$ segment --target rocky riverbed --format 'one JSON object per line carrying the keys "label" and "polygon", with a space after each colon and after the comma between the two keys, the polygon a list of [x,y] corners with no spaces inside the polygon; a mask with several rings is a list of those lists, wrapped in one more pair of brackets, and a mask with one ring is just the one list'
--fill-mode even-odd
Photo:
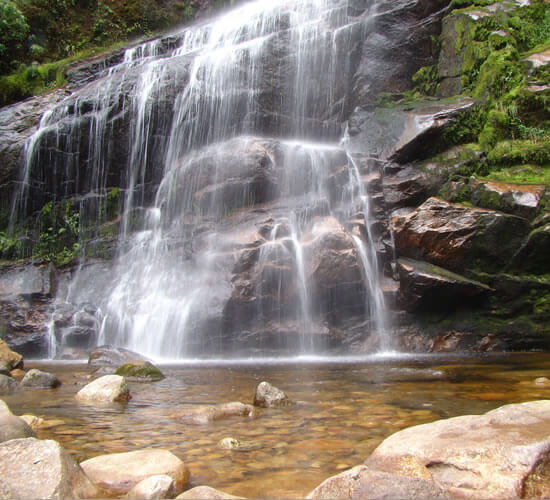
{"label": "rocky riverbed", "polygon": [[[26,496],[20,488],[31,485],[29,468],[41,453],[57,457],[52,470],[67,471],[66,463],[79,465],[98,491],[92,489],[79,473],[79,489],[60,496],[77,497],[82,490],[88,496],[124,496],[136,487],[130,498],[144,498],[151,490],[167,499],[184,490],[185,498],[215,498],[216,490],[240,497],[318,498],[417,497],[517,498],[524,489],[533,497],[546,495],[544,466],[548,406],[549,388],[550,357],[542,353],[473,357],[409,357],[316,363],[304,361],[291,364],[244,362],[237,364],[219,362],[159,366],[166,378],[153,382],[127,382],[129,398],[110,403],[80,401],[74,396],[93,381],[121,376],[104,374],[117,367],[97,369],[86,364],[26,363],[23,369],[52,373],[62,384],[54,388],[28,387],[17,381],[14,392],[0,396],[8,405],[1,411],[23,434],[19,440],[3,442],[1,468],[11,468],[12,473],[2,471],[0,492],[7,498]],[[168,464],[165,469],[152,467],[131,478],[122,475],[134,460],[155,464]],[[113,468],[92,472],[94,456],[114,463]],[[33,491],[31,496],[56,497],[51,483],[40,481],[50,491]],[[261,396],[281,404],[268,407],[252,405]],[[160,453],[158,458],[142,460],[146,453]],[[265,388],[263,381],[269,381],[276,389]],[[6,484],[6,477],[20,478]],[[21,456],[16,462],[5,457]],[[286,399],[275,389],[285,391]]]}

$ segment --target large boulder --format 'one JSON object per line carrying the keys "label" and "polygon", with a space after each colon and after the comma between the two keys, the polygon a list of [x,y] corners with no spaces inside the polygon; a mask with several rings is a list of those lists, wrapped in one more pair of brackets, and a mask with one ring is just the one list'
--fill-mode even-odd
{"label": "large boulder", "polygon": [[364,463],[370,468],[408,477],[430,478],[445,491],[445,497],[476,498],[547,498],[550,494],[550,475],[547,464],[550,460],[550,400],[502,406],[483,415],[469,415],[451,418],[408,428],[394,434],[381,443]]}
{"label": "large boulder", "polygon": [[182,461],[168,450],[158,449],[145,449],[130,452],[101,455],[85,461],[80,464],[85,473],[94,483],[102,488],[111,495],[122,495],[126,494],[139,483],[150,476],[167,475],[174,481],[176,493],[181,492],[187,485],[189,474],[188,469]]}
{"label": "large boulder", "polygon": [[88,402],[92,403],[96,402],[101,403],[124,402],[128,401],[131,397],[129,391],[125,378],[117,375],[105,375],[88,384],[79,391],[74,397],[81,402]]}
{"label": "large boulder", "polygon": [[406,498],[410,499],[445,498],[443,492],[439,486],[429,479],[423,478],[408,477],[404,475],[397,475],[370,469],[363,465],[351,469],[329,478],[308,494],[307,499],[391,499]]}
{"label": "large boulder", "polygon": [[491,210],[475,208],[451,203],[435,198],[430,198],[413,212],[393,217],[392,222],[396,250],[399,256],[408,257],[419,260],[424,260],[450,270],[461,273],[465,270],[480,266],[487,272],[500,270],[510,264],[511,259],[521,246],[529,231],[529,224],[525,219]]}
{"label": "large boulder", "polygon": [[443,311],[455,308],[457,303],[462,304],[480,304],[482,297],[492,291],[490,287],[477,281],[468,279],[462,276],[432,264],[405,258],[398,258],[397,265],[400,282],[400,302],[408,311],[423,310]]}
{"label": "large boulder", "polygon": [[263,381],[256,387],[254,398],[254,405],[261,407],[282,407],[292,405],[293,403],[283,391],[272,385],[269,382]]}
{"label": "large boulder", "polygon": [[137,353],[124,348],[107,345],[102,345],[92,350],[89,355],[88,364],[91,367],[113,367],[117,368],[126,363],[137,360],[149,361],[147,358]]}
{"label": "large boulder", "polygon": [[231,402],[214,406],[201,406],[196,408],[184,409],[172,415],[172,417],[186,423],[199,425],[226,418],[235,416],[246,417],[253,417],[256,413],[254,406],[237,402]]}
{"label": "large boulder", "polygon": [[25,375],[21,382],[21,385],[28,388],[55,388],[61,385],[61,381],[53,374],[46,372],[41,371],[37,369],[30,369]]}
{"label": "large boulder", "polygon": [[44,498],[56,499],[69,498],[92,498],[100,496],[101,492],[94,486],[71,456],[56,441],[48,440],[39,440],[31,437],[26,439],[16,439],[0,444],[0,498],[23,498],[27,499]]}

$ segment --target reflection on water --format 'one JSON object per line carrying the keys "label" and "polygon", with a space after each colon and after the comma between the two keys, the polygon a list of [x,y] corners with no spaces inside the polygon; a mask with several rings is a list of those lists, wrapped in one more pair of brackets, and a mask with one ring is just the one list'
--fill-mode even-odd
{"label": "reflection on water", "polygon": [[[54,373],[65,383],[57,390],[26,390],[4,398],[16,414],[33,413],[48,420],[61,419],[63,423],[39,431],[39,438],[58,440],[79,461],[104,453],[128,451],[145,447],[167,448],[184,460],[190,469],[192,486],[206,484],[234,494],[249,497],[303,498],[312,489],[329,476],[361,463],[384,438],[405,427],[462,414],[485,412],[503,404],[550,398],[550,389],[532,384],[535,378],[550,375],[550,354],[514,354],[467,357],[373,358],[361,362],[333,363],[304,362],[279,364],[275,363],[213,364],[202,363],[162,366],[167,379],[151,384],[130,384],[133,399],[127,404],[102,407],[77,404],[73,396],[89,380],[87,366],[39,363],[40,368]],[[235,417],[201,426],[180,423],[170,416],[180,408],[233,401],[252,402],[255,386],[265,379],[282,389],[299,404],[283,409],[261,409],[255,419]],[[245,450],[223,450],[217,443],[226,436],[253,442],[257,444]]]}

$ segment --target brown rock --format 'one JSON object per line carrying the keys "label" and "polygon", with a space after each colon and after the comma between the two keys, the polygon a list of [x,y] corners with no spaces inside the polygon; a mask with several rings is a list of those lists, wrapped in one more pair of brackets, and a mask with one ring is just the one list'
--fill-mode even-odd
{"label": "brown rock", "polygon": [[9,374],[11,377],[19,381],[21,381],[24,377],[26,373],[24,370],[17,368],[12,370],[11,370]]}
{"label": "brown rock", "polygon": [[409,428],[390,436],[375,450],[365,463],[369,468],[410,477],[432,477],[436,484],[443,488],[447,497],[476,498],[493,498],[548,497],[550,493],[550,473],[545,465],[550,459],[550,401],[536,401],[528,403],[507,405],[482,415],[470,415],[452,418]]}
{"label": "brown rock", "polygon": [[182,410],[172,415],[172,417],[184,422],[191,424],[205,424],[209,422],[233,416],[255,417],[256,411],[252,405],[244,404],[240,402],[232,402],[214,406],[204,406]]}
{"label": "brown rock", "polygon": [[467,269],[481,264],[487,272],[494,270],[500,270],[508,264],[521,245],[529,230],[529,224],[525,219],[491,210],[479,209],[451,203],[435,198],[430,198],[413,212],[392,218],[392,226],[394,233],[396,250],[399,256],[428,261],[444,268],[460,273]]}
{"label": "brown rock", "polygon": [[265,407],[265,408],[272,407],[279,407],[292,405],[293,403],[283,391],[263,380],[256,388],[254,399],[254,406]]}
{"label": "brown rock", "polygon": [[31,427],[22,419],[14,415],[10,412],[0,413],[0,443],[15,439],[35,437],[35,434]]}
{"label": "brown rock", "polygon": [[121,495],[126,494],[139,483],[150,476],[165,475],[170,476],[175,483],[176,493],[182,491],[187,485],[189,473],[187,468],[183,462],[168,450],[158,449],[145,449],[129,452],[103,455],[84,461],[80,465],[88,477],[96,484],[112,495]]}
{"label": "brown rock", "polygon": [[42,498],[60,499],[65,498],[91,498],[100,496],[101,492],[93,485],[76,462],[57,442],[50,440],[40,440],[33,438],[11,440],[0,444],[0,498],[23,498],[27,499]]}
{"label": "brown rock", "polygon": [[27,372],[21,382],[22,386],[30,388],[55,388],[61,385],[61,381],[54,375],[50,373],[44,372],[37,369],[32,369]]}
{"label": "brown rock", "polygon": [[0,360],[5,364],[8,371],[18,368],[23,368],[23,357],[18,353],[10,349],[8,345],[4,341],[0,339]]}
{"label": "brown rock", "polygon": [[188,490],[181,494],[176,497],[178,499],[206,499],[218,500],[225,499],[241,499],[246,497],[234,496],[219,490],[206,486],[198,486]]}

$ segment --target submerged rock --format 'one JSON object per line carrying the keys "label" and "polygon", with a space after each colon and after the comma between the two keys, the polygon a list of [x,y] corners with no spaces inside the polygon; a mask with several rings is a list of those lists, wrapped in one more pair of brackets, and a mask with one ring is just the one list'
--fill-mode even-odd
{"label": "submerged rock", "polygon": [[75,396],[76,399],[83,402],[96,402],[100,403],[105,402],[125,402],[132,398],[131,397],[125,378],[117,375],[105,375],[88,384],[79,391]]}
{"label": "submerged rock", "polygon": [[47,498],[52,499],[75,498],[97,498],[102,494],[87,477],[79,466],[57,441],[47,440],[39,440],[31,437],[26,439],[16,439],[0,444],[0,498]]}
{"label": "submerged rock", "polygon": [[115,375],[124,376],[128,381],[139,382],[145,382],[158,381],[164,379],[165,377],[161,371],[150,362],[142,360],[133,360],[121,366],[115,371]]}
{"label": "submerged rock", "polygon": [[283,391],[271,385],[269,382],[263,381],[257,386],[254,397],[254,405],[256,406],[268,408],[269,407],[277,407],[288,406],[294,404]]}
{"label": "submerged rock", "polygon": [[202,499],[206,500],[211,499],[211,500],[234,499],[241,499],[246,497],[234,496],[219,490],[212,488],[208,486],[197,486],[190,489],[181,494],[176,497],[178,499]]}
{"label": "submerged rock", "polygon": [[209,423],[209,422],[233,416],[250,417],[254,417],[256,413],[254,406],[237,402],[231,402],[215,406],[204,406],[182,410],[172,415],[172,417],[184,422],[197,425]]}
{"label": "submerged rock", "polygon": [[189,474],[188,469],[182,461],[168,450],[158,449],[145,449],[129,452],[103,455],[84,461],[80,465],[86,474],[94,483],[102,488],[111,495],[122,495],[126,494],[144,480],[152,476],[167,475],[174,481],[176,494],[180,492],[187,486]]}
{"label": "submerged rock", "polygon": [[37,369],[32,369],[27,372],[21,382],[22,386],[30,388],[55,388],[61,385],[61,381],[53,374],[41,371]]}
{"label": "submerged rock", "polygon": [[178,491],[174,479],[168,475],[164,474],[159,475],[155,475],[145,478],[137,484],[126,494],[126,498],[153,499],[174,498],[177,494]]}
{"label": "submerged rock", "polygon": [[431,478],[433,482],[443,488],[446,497],[475,498],[547,498],[550,494],[550,479],[547,465],[550,459],[550,400],[502,406],[483,415],[471,415],[461,416],[412,427],[393,434],[379,445],[365,463],[369,468],[412,478]]}

